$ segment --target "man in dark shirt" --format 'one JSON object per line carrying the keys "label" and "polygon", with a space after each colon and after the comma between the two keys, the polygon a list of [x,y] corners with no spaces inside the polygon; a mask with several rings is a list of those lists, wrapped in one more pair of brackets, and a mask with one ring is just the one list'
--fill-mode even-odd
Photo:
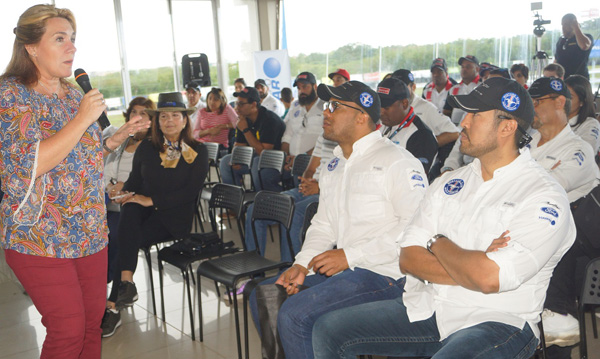
{"label": "man in dark shirt", "polygon": [[573,74],[580,74],[589,80],[589,74],[587,66],[589,55],[591,51],[593,42],[593,37],[589,34],[583,34],[575,15],[569,13],[563,16],[562,21],[562,27],[563,35],[558,41],[556,45],[555,62],[561,64],[565,69],[565,78]]}
{"label": "man in dark shirt", "polygon": [[[259,155],[264,150],[274,149],[278,150],[281,149],[281,139],[285,130],[285,125],[281,119],[273,112],[260,105],[260,97],[257,90],[252,87],[246,87],[239,92],[235,92],[234,96],[238,98],[236,105],[236,110],[239,116],[235,137],[236,139],[234,146],[250,146],[254,148],[255,154]],[[249,173],[251,169],[255,188],[258,190],[262,189],[258,179],[258,155],[253,161],[250,169],[244,166],[234,165],[232,172],[232,167],[230,163],[231,155],[227,155],[222,158],[220,164],[220,171],[223,183],[240,185],[242,180],[242,175]]]}
{"label": "man in dark shirt", "polygon": [[381,101],[381,121],[384,126],[380,129],[384,137],[386,137],[396,144],[406,149],[414,156],[421,161],[426,172],[428,172],[438,148],[437,140],[430,129],[416,114],[409,102],[410,92],[406,84],[402,81],[393,77],[382,81],[378,86],[376,90]]}

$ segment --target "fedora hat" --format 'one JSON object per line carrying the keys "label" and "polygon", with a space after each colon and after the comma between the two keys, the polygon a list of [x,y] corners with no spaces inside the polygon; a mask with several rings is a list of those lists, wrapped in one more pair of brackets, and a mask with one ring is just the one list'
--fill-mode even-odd
{"label": "fedora hat", "polygon": [[183,98],[182,94],[179,92],[172,92],[168,93],[160,93],[158,99],[157,106],[157,110],[146,109],[146,111],[150,116],[154,116],[158,112],[186,112],[188,116],[195,112],[196,107],[186,108]]}

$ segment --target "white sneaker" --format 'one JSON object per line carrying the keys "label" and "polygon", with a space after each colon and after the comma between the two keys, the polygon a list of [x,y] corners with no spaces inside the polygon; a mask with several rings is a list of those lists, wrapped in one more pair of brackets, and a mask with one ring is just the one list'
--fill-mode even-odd
{"label": "white sneaker", "polygon": [[578,320],[569,314],[561,314],[553,312],[545,308],[542,314],[542,319],[544,330],[546,346],[557,345],[563,347],[575,345],[580,341],[579,332],[579,325]]}

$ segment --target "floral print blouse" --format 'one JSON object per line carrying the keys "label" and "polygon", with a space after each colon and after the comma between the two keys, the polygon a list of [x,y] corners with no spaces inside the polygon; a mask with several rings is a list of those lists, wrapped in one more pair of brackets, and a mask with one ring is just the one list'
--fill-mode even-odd
{"label": "floral print blouse", "polygon": [[53,135],[65,126],[77,113],[82,96],[76,88],[69,84],[65,98],[61,99],[41,94],[21,84],[13,77],[0,82],[0,174],[2,189],[5,193],[0,206],[0,242],[4,249],[10,249],[25,254],[59,258],[77,258],[93,254],[103,249],[107,242],[106,213],[103,190],[103,161],[101,132],[97,123],[91,125],[71,152],[53,169],[38,177],[36,173],[39,146],[41,141]]}

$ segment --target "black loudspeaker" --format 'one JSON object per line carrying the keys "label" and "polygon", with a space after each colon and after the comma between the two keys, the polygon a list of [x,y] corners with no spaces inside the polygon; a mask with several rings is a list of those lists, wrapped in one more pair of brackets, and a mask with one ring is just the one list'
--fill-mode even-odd
{"label": "black loudspeaker", "polygon": [[183,84],[185,87],[188,83],[192,82],[202,87],[211,86],[210,70],[209,67],[207,55],[200,53],[195,53],[193,54],[188,54],[183,56],[182,61],[182,66]]}

